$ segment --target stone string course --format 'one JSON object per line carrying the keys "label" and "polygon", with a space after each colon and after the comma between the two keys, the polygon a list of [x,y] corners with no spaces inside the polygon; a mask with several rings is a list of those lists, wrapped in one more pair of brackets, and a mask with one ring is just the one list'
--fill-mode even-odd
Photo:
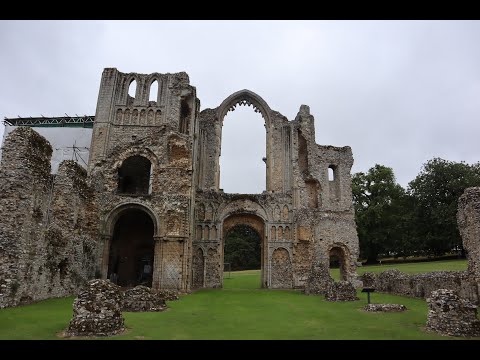
{"label": "stone string course", "polygon": [[437,332],[443,335],[469,337],[480,337],[480,321],[477,317],[477,306],[473,304],[469,301],[461,298],[457,295],[455,291],[444,289],[433,291],[427,301],[429,308],[427,319],[427,329],[433,331]]}

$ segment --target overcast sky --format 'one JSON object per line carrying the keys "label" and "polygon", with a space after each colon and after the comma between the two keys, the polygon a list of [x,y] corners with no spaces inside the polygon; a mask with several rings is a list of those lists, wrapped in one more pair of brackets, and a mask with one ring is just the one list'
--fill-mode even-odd
{"label": "overcast sky", "polygon": [[[351,172],[366,171],[376,163],[392,167],[400,184],[405,187],[419,172],[423,163],[434,157],[473,163],[480,161],[480,21],[97,21],[0,21],[0,117],[29,116],[94,115],[101,74],[104,67],[116,67],[119,71],[145,73],[187,71],[192,85],[196,86],[202,109],[216,107],[233,92],[246,88],[258,93],[272,108],[293,120],[301,104],[308,104],[315,119],[317,144],[352,147],[355,162]],[[260,191],[265,187],[265,167],[260,157],[264,156],[265,132],[259,116],[250,109],[226,116],[222,153],[222,188],[249,192],[240,186],[260,184]],[[253,156],[258,165],[245,176],[234,173],[225,163],[234,163],[239,167],[241,159],[227,157],[240,154]],[[253,132],[246,126],[248,122],[258,125]],[[253,155],[243,151],[246,145]]]}

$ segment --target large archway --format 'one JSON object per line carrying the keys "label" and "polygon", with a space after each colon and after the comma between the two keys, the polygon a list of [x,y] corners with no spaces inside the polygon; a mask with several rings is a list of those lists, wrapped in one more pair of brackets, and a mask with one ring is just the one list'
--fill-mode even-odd
{"label": "large archway", "polygon": [[154,224],[150,214],[139,208],[128,208],[121,213],[116,219],[110,244],[107,277],[122,287],[130,287],[142,284],[151,287],[154,262]]}
{"label": "large archway", "polygon": [[265,268],[265,264],[267,264],[265,257],[266,253],[265,248],[265,223],[263,219],[256,215],[248,213],[232,214],[224,219],[223,226],[222,251],[222,264],[225,260],[225,248],[226,238],[232,231],[241,226],[250,228],[251,229],[258,234],[258,238],[260,242],[260,262],[261,274],[260,287],[268,287]]}
{"label": "large archway", "polygon": [[265,180],[262,181],[262,187],[268,191],[272,191],[271,176],[272,156],[270,156],[272,140],[272,133],[271,129],[272,125],[271,114],[271,110],[267,103],[257,94],[249,90],[245,89],[236,92],[232,94],[224,100],[216,110],[216,117],[220,124],[220,142],[218,145],[216,164],[218,175],[216,178],[216,188],[219,189],[219,185],[221,175],[220,162],[222,135],[224,120],[228,112],[234,111],[237,106],[245,106],[252,107],[254,112],[259,113],[264,120],[265,130],[265,156],[261,159],[265,164],[256,165],[257,167],[261,167],[265,166]]}

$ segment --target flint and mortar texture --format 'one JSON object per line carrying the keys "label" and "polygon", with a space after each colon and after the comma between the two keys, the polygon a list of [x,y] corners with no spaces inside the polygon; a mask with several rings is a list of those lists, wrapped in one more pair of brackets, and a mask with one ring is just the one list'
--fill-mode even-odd
{"label": "flint and mortar texture", "polygon": [[119,333],[124,330],[124,320],[121,311],[123,296],[120,287],[107,280],[95,279],[87,283],[73,303],[73,317],[65,333],[66,336],[111,336]]}
{"label": "flint and mortar texture", "polygon": [[480,337],[480,321],[477,317],[477,306],[465,299],[461,299],[455,291],[444,289],[439,289],[432,292],[427,301],[429,308],[427,319],[427,329],[438,332],[443,335],[470,337]]}

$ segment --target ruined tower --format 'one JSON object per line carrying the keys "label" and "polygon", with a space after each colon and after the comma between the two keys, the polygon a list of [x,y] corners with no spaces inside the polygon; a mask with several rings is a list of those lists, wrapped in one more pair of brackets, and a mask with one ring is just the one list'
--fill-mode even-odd
{"label": "ruined tower", "polygon": [[[145,279],[154,288],[189,290],[190,235],[192,231],[191,217],[194,194],[192,189],[193,169],[193,135],[195,131],[195,119],[199,105],[194,87],[190,86],[187,73],[163,74],[124,74],[114,69],[105,69],[102,76],[93,131],[88,170],[91,183],[94,187],[99,208],[99,266],[103,277],[115,276],[121,286],[133,286]],[[158,86],[156,99],[152,99],[150,92]],[[129,95],[129,89],[134,91],[134,97]]]}

